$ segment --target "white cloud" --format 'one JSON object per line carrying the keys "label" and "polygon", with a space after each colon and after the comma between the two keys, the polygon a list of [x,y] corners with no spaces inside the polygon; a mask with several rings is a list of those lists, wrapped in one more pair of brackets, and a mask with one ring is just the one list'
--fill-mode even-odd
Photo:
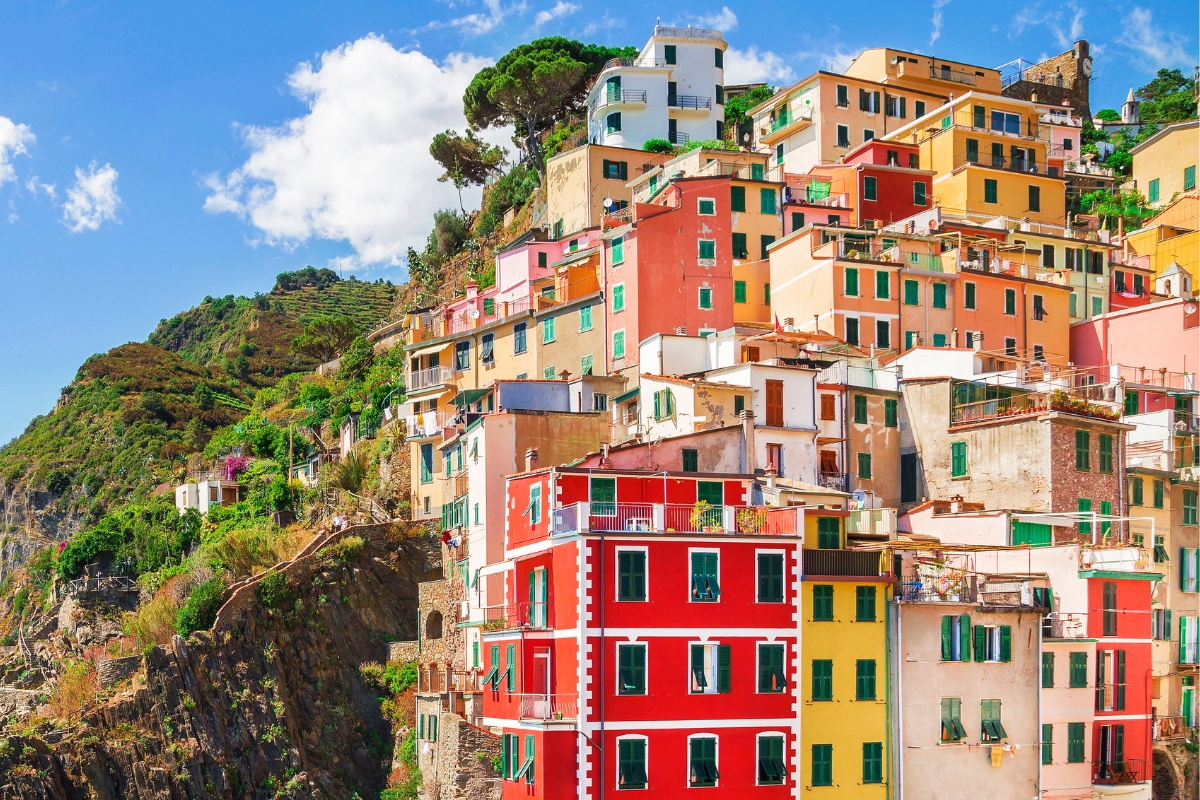
{"label": "white cloud", "polygon": [[829,44],[823,44],[817,47],[799,51],[794,55],[794,59],[801,62],[813,61],[818,69],[841,73],[861,54],[862,50],[848,50],[844,44],[838,41],[834,41]]}
{"label": "white cloud", "polygon": [[[308,106],[308,112],[277,127],[241,126],[240,130],[250,153],[245,163],[225,177],[211,175],[206,182],[211,191],[204,204],[206,211],[236,213],[256,227],[265,243],[292,248],[313,238],[348,242],[356,254],[350,259],[355,267],[400,263],[408,246],[422,248],[435,208],[459,206],[453,185],[436,181],[442,170],[427,152],[433,135],[448,128],[463,130],[462,95],[473,75],[490,61],[456,53],[440,65],[418,51],[399,51],[382,38],[371,35],[323,54],[317,67],[303,62],[287,79],[293,94]],[[488,131],[490,140],[501,142],[505,132]]]}
{"label": "white cloud", "polygon": [[580,9],[580,5],[563,0],[559,0],[551,9],[542,10],[536,15],[534,23],[534,29],[538,28],[556,19],[559,19],[574,13]]}
{"label": "white cloud", "polygon": [[591,36],[600,31],[609,31],[624,27],[626,23],[625,19],[611,17],[607,11],[606,11],[599,20],[593,20],[588,22],[582,30],[581,35],[585,37]]}
{"label": "white cloud", "polygon": [[694,18],[699,27],[718,30],[723,32],[727,32],[733,30],[737,27],[738,21],[736,14],[727,6],[723,6],[720,12],[695,16]]}
{"label": "white cloud", "polygon": [[1062,9],[1042,13],[1040,3],[1024,6],[1015,15],[1011,25],[1012,33],[1009,37],[1020,36],[1029,26],[1044,25],[1051,32],[1058,46],[1065,50],[1071,48],[1075,41],[1082,39],[1084,35],[1083,19],[1086,14],[1086,10],[1078,6],[1076,2],[1069,0],[1063,7],[1072,14],[1064,26],[1064,14]]}
{"label": "white cloud", "polygon": [[10,160],[14,155],[27,154],[27,145],[32,145],[36,138],[29,127],[24,124],[16,124],[6,117],[0,116],[0,185],[10,181],[16,180],[16,174]]}
{"label": "white cloud", "polygon": [[39,175],[32,175],[27,181],[25,185],[27,190],[35,196],[40,193],[45,193],[52,201],[57,197],[56,184],[51,184],[41,183]]}
{"label": "white cloud", "polygon": [[730,47],[726,51],[724,63],[725,82],[732,85],[765,81],[777,84],[790,84],[796,80],[795,73],[782,56],[770,51],[760,51],[752,46],[745,51]]}
{"label": "white cloud", "polygon": [[97,164],[93,160],[86,172],[78,166],[75,170],[75,183],[67,192],[67,200],[63,207],[63,222],[74,234],[86,230],[97,230],[103,221],[108,220],[120,223],[115,214],[121,202],[115,183],[119,173],[107,163],[103,168],[97,169]]}
{"label": "white cloud", "polygon": [[1173,31],[1168,34],[1153,24],[1152,12],[1148,9],[1136,7],[1125,16],[1124,29],[1117,42],[1135,52],[1145,68],[1153,69],[1178,65],[1187,65],[1191,63],[1189,54],[1185,48],[1186,36]]}
{"label": "white cloud", "polygon": [[481,35],[489,32],[512,14],[522,14],[529,8],[524,0],[503,7],[501,0],[483,0],[483,5],[486,11],[482,13],[476,12],[444,22],[439,21],[431,22],[427,27],[434,29],[445,27],[459,28],[470,34]]}
{"label": "white cloud", "polygon": [[942,8],[949,4],[950,0],[934,0],[932,7],[933,9],[933,14],[931,19],[932,27],[931,35],[929,44],[931,46],[940,38],[943,25],[943,15]]}

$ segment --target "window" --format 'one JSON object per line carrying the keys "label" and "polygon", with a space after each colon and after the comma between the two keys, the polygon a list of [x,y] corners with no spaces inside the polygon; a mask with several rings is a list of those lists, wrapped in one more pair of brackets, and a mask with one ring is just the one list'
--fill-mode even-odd
{"label": "window", "polygon": [[664,45],[664,57],[666,65],[674,65],[677,63],[676,58],[676,45]]}
{"label": "window", "polygon": [[875,177],[867,176],[863,178],[863,199],[872,201],[877,200],[877,180]]}
{"label": "window", "polygon": [[734,303],[747,303],[746,281],[734,281]]}
{"label": "window", "polygon": [[621,359],[625,357],[625,330],[618,330],[613,333],[612,338],[612,346],[611,350],[613,359]]}
{"label": "window", "polygon": [[682,469],[686,472],[698,472],[698,449],[684,448],[682,451]]}
{"label": "window", "polygon": [[1184,173],[1183,190],[1186,191],[1196,188],[1196,165],[1185,167]]}
{"label": "window", "polygon": [[966,139],[966,161],[973,163],[978,163],[979,159],[979,144],[978,140],[972,139]]}
{"label": "window", "polygon": [[835,409],[836,400],[835,396],[831,394],[822,394],[820,397],[820,420],[836,420],[836,407]]}
{"label": "window", "polygon": [[875,784],[882,783],[883,777],[883,758],[881,742],[863,742],[862,780],[864,784]]}
{"label": "window", "polygon": [[757,737],[758,749],[758,764],[757,779],[759,785],[777,785],[786,782],[787,772],[784,757],[784,737],[777,735],[761,735]]}
{"label": "window", "polygon": [[907,305],[919,305],[919,285],[917,280],[906,279],[904,282],[904,303]]}
{"label": "window", "polygon": [[745,193],[745,187],[736,185],[731,187],[731,211],[736,212],[746,212]]}
{"label": "window", "polygon": [[647,785],[646,756],[646,739],[641,737],[635,738],[623,738],[618,740],[618,789],[645,789]]}
{"label": "window", "polygon": [[646,644],[634,643],[636,644],[619,644],[617,648],[619,665],[617,695],[643,695],[647,694],[646,683]]}
{"label": "window", "polygon": [[711,216],[716,214],[715,205],[715,200],[708,198],[700,198],[698,201],[698,215]]}
{"label": "window", "polygon": [[543,251],[537,253],[537,265],[539,268],[543,268],[547,267],[548,260],[547,253]]}
{"label": "window", "polygon": [[527,350],[526,334],[527,332],[527,323],[522,322],[514,325],[513,333],[514,350],[514,354],[524,354]]}
{"label": "window", "polygon": [[784,672],[785,650],[785,644],[767,644],[759,643],[758,648],[758,671],[757,692],[762,693],[781,693],[788,687]]}
{"label": "window", "polygon": [[894,428],[898,428],[898,399],[885,399],[885,427]]}
{"label": "window", "polygon": [[1165,548],[1165,536],[1161,534],[1156,534],[1155,537],[1153,558],[1155,563],[1164,563],[1169,561],[1169,557]]}
{"label": "window", "polygon": [[876,337],[875,344],[877,349],[890,349],[890,324],[888,320],[882,319],[876,319]]}
{"label": "window", "polygon": [[926,113],[926,101],[914,100],[914,109],[915,117],[918,118],[923,117]]}
{"label": "window", "polygon": [[1007,738],[1007,734],[1003,727],[1001,720],[1001,699],[985,699],[980,701],[981,705],[980,713],[981,719],[981,742],[998,741]]}
{"label": "window", "polygon": [[776,214],[776,190],[772,188],[760,188],[760,213],[772,215]]}
{"label": "window", "polygon": [[958,742],[966,737],[966,732],[961,720],[961,698],[941,698],[941,740],[945,742]]}
{"label": "window", "polygon": [[774,427],[784,427],[784,385],[782,380],[766,380],[765,385],[765,404],[766,408],[765,421],[766,425]]}
{"label": "window", "polygon": [[718,553],[712,552],[691,552],[691,600],[695,602],[718,602],[720,594],[718,575]]}
{"label": "window", "polygon": [[780,553],[759,553],[757,557],[758,574],[757,579],[757,602],[764,603],[779,603],[784,601],[784,556]]}
{"label": "window", "polygon": [[877,699],[876,680],[876,660],[858,659],[856,663],[856,689],[855,700],[860,701],[869,701]]}
{"label": "window", "polygon": [[972,629],[969,615],[943,615],[941,621],[941,661],[965,662],[971,660],[971,649]]}
{"label": "window", "polygon": [[1159,201],[1160,195],[1160,179],[1155,178],[1149,182],[1147,200],[1151,203],[1155,203]]}
{"label": "window", "polygon": [[1090,432],[1083,430],[1076,430],[1075,435],[1075,467],[1077,471],[1085,472],[1090,470]]}
{"label": "window", "polygon": [[430,483],[433,479],[433,443],[422,443],[420,446],[420,483]]}
{"label": "window", "polygon": [[925,206],[927,203],[927,184],[921,180],[913,183],[913,204],[919,206]]}
{"label": "window", "polygon": [[877,270],[875,273],[875,295],[876,299],[888,299],[890,294],[890,278],[889,273],[883,270]]}
{"label": "window", "polygon": [[663,389],[653,393],[654,405],[654,417],[656,421],[672,418],[675,413],[675,407],[673,395],[670,389]]}
{"label": "window", "polygon": [[932,284],[933,296],[933,308],[943,309],[947,308],[947,284],[936,282]]}
{"label": "window", "polygon": [[1091,312],[1092,316],[1100,316],[1103,312],[1103,297],[1095,296],[1097,297],[1092,297]]}
{"label": "window", "polygon": [[614,285],[612,291],[612,309],[613,313],[619,313],[625,309],[625,284],[622,282]]}
{"label": "window", "polygon": [[1198,491],[1193,489],[1185,489],[1182,490],[1182,525],[1197,525],[1200,508],[1198,508]]}
{"label": "window", "polygon": [[1053,765],[1053,724],[1042,724],[1041,757],[1041,763],[1044,765]]}
{"label": "window", "polygon": [[621,122],[621,112],[614,112],[616,113],[609,114],[606,119],[606,132],[610,134],[622,131]]}
{"label": "window", "polygon": [[1005,289],[1004,300],[1004,311],[1005,315],[1016,316],[1016,294],[1015,289]]}
{"label": "window", "polygon": [[543,380],[554,380],[556,376],[555,367],[551,365],[544,367],[543,372]]}
{"label": "window", "polygon": [[1085,749],[1084,745],[1085,733],[1085,723],[1068,723],[1068,752],[1067,759],[1068,763],[1083,763],[1085,759]]}
{"label": "window", "polygon": [[698,291],[698,307],[701,309],[710,309],[713,307],[712,300],[712,289],[707,287],[701,287]]}
{"label": "window", "polygon": [[706,260],[715,260],[716,256],[715,244],[715,240],[703,240],[698,240],[698,257],[702,262]]}
{"label": "window", "polygon": [[837,125],[837,139],[836,146],[840,148],[847,148],[850,146],[849,133],[849,128],[845,125]]}
{"label": "window", "polygon": [[876,587],[872,586],[858,586],[856,589],[856,622],[872,622],[876,621]]}
{"label": "window", "polygon": [[1030,211],[1040,211],[1040,187],[1032,185],[1028,186],[1028,207]]}
{"label": "window", "polygon": [[530,500],[526,510],[530,517],[531,524],[536,524],[540,522],[541,518],[541,485],[535,485],[530,488]]}
{"label": "window", "polygon": [[858,296],[859,292],[858,283],[858,268],[848,267],[844,269],[844,294],[847,296]]}
{"label": "window", "polygon": [[732,241],[732,257],[738,259],[744,259],[748,258],[748,249],[747,234],[734,232],[731,237]]}
{"label": "window", "polygon": [[515,780],[518,772],[520,763],[519,752],[519,736],[515,734],[502,734],[502,778],[509,780]]}
{"label": "window", "polygon": [[543,343],[550,343],[555,341],[555,318],[551,317],[544,320],[542,324],[543,330]]}
{"label": "window", "polygon": [[692,643],[689,648],[690,654],[690,693],[703,694],[730,693],[730,645]]}
{"label": "window", "polygon": [[689,785],[693,787],[715,787],[719,777],[716,754],[717,744],[717,738],[710,736],[694,736],[689,739]]}
{"label": "window", "polygon": [[760,235],[760,260],[767,260],[769,257],[769,248],[775,241],[775,237],[772,235]]}
{"label": "window", "polygon": [[919,169],[919,155],[916,153],[909,153],[908,158],[908,167],[911,169]]}
{"label": "window", "polygon": [[1087,667],[1088,656],[1087,652],[1070,652],[1069,657],[1069,688],[1086,688],[1088,684],[1088,665]]}
{"label": "window", "polygon": [[872,458],[870,453],[865,453],[861,452],[857,454],[857,478],[864,480],[870,480],[872,477],[871,471],[872,463]]}
{"label": "window", "polygon": [[455,371],[464,371],[470,368],[470,357],[471,343],[468,341],[461,341],[455,343]]}
{"label": "window", "polygon": [[[745,409],[745,395],[734,395],[734,415],[740,415]],[[754,357],[747,360],[753,361]]]}
{"label": "window", "polygon": [[1164,489],[1165,485],[1162,480],[1155,480],[1153,486],[1153,500],[1154,508],[1159,509],[1164,509]]}
{"label": "window", "polygon": [[811,662],[812,685],[811,690],[811,700],[815,702],[822,701],[832,701],[832,681],[833,677],[832,660],[826,659],[816,659]]}
{"label": "window", "polygon": [[874,131],[869,129],[864,129],[863,134],[863,138],[864,142],[865,142],[875,139]]}
{"label": "window", "polygon": [[603,160],[602,169],[604,178],[618,180],[628,180],[627,162],[621,161],[620,162],[607,160]]}
{"label": "window", "polygon": [[967,444],[964,440],[957,442],[952,442],[951,447],[952,477],[962,477],[968,475]]}
{"label": "window", "polygon": [[845,320],[845,336],[847,343],[857,346],[860,342],[859,329],[859,319],[848,316]]}
{"label": "window", "polygon": [[623,252],[624,237],[614,237],[611,243],[611,256],[612,264],[615,266],[623,263],[624,259]]}
{"label": "window", "polygon": [[1103,627],[1102,636],[1117,636],[1117,588],[1115,582],[1104,582],[1102,586]]}
{"label": "window", "polygon": [[844,85],[836,85],[836,106],[845,108],[849,106],[848,91],[848,87]]}
{"label": "window", "polygon": [[932,338],[933,338],[933,347],[947,347],[947,338],[945,334],[935,333]]}
{"label": "window", "polygon": [[811,786],[832,786],[832,744],[814,744],[812,746]]}
{"label": "window", "polygon": [[813,585],[813,621],[833,621],[834,617],[833,595],[834,591],[834,585]]}
{"label": "window", "polygon": [[805,217],[803,212],[791,212],[791,231],[794,232],[805,227]]}
{"label": "window", "polygon": [[868,404],[866,395],[856,394],[853,399],[854,410],[853,415],[854,424],[867,424],[868,420]]}
{"label": "window", "polygon": [[1099,434],[1098,438],[1099,450],[1099,472],[1110,474],[1113,472],[1113,438],[1111,434]]}
{"label": "window", "polygon": [[994,179],[984,179],[984,203],[994,204],[998,203],[998,196],[997,181]]}
{"label": "window", "polygon": [[646,559],[647,555],[645,550],[618,550],[618,601],[629,602],[643,602],[647,600],[646,583]]}

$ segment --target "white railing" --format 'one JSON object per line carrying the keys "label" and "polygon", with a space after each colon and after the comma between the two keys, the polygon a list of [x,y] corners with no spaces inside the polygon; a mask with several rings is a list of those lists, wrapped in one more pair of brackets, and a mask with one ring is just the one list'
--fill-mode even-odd
{"label": "white railing", "polygon": [[817,382],[823,383],[856,386],[864,388],[881,389],[893,391],[898,391],[898,376],[894,370],[854,366],[844,361],[838,361],[818,373]]}
{"label": "white railing", "polygon": [[897,531],[897,509],[883,508],[879,509],[864,509],[851,511],[847,521],[847,533],[851,534],[885,536],[893,536]]}
{"label": "white railing", "polygon": [[576,693],[561,693],[559,694],[521,694],[519,716],[523,719],[548,720],[576,720],[578,705]]}
{"label": "white railing", "polygon": [[800,510],[795,508],[741,507],[727,505],[634,503],[596,503],[580,502],[553,510],[553,535],[564,535],[584,532],[735,533],[754,535],[798,535],[800,531]]}
{"label": "white railing", "polygon": [[449,367],[438,366],[410,373],[407,389],[411,392],[424,389],[443,384],[447,384],[453,382],[453,372]]}

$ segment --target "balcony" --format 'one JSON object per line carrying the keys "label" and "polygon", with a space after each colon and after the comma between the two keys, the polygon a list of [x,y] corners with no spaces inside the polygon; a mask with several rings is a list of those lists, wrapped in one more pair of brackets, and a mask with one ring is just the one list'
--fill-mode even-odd
{"label": "balcony", "polygon": [[816,379],[818,383],[833,384],[898,391],[898,377],[896,372],[892,370],[853,366],[843,361],[839,361],[819,372]]}
{"label": "balcony", "polygon": [[1086,623],[1085,615],[1081,614],[1053,612],[1043,617],[1043,637],[1051,639],[1080,639],[1087,638]]}
{"label": "balcony", "polygon": [[546,630],[550,628],[551,604],[547,602],[523,602],[488,606],[479,608],[484,630],[488,632],[534,630]]}
{"label": "balcony", "polygon": [[589,105],[589,110],[591,114],[598,110],[610,106],[625,105],[644,105],[647,101],[647,94],[645,90],[604,90]]}
{"label": "balcony", "polygon": [[883,508],[881,509],[864,509],[852,511],[847,520],[847,531],[849,535],[892,538],[897,530],[897,509]]}
{"label": "balcony", "polygon": [[409,394],[443,385],[452,384],[454,373],[449,367],[438,366],[422,370],[410,372],[408,381],[407,390]]}
{"label": "balcony", "polygon": [[1187,737],[1188,727],[1184,716],[1166,716],[1155,718],[1153,722],[1153,741],[1165,741],[1175,739],[1183,739]]}
{"label": "balcony", "polygon": [[676,131],[674,132],[669,132],[667,137],[670,143],[674,145],[687,145],[690,141],[690,134],[683,132]]}
{"label": "balcony", "polygon": [[665,59],[645,58],[639,56],[632,58],[614,58],[605,63],[601,71],[604,72],[614,68],[662,68],[668,65]]}
{"label": "balcony", "polygon": [[685,95],[668,95],[668,106],[674,108],[685,110],[711,110],[712,106],[712,97]]}
{"label": "balcony", "polygon": [[581,502],[553,510],[553,535],[567,535],[592,532],[683,533],[706,533],[760,535],[798,535],[799,510],[795,508],[744,507],[708,505],[593,503]]}
{"label": "balcony", "polygon": [[882,555],[880,551],[866,550],[836,550],[810,549],[806,548],[803,552],[803,575],[808,576],[828,576],[877,577],[887,573],[881,566]]}
{"label": "balcony", "polygon": [[818,484],[822,487],[839,491],[847,491],[848,481],[848,475],[844,473],[821,471],[818,476]]}
{"label": "balcony", "polygon": [[563,693],[559,694],[519,694],[519,717],[524,720],[557,721],[574,721],[578,715],[578,698],[576,693]]}
{"label": "balcony", "polygon": [[932,79],[948,81],[970,86],[975,86],[976,82],[975,77],[972,73],[952,69],[947,65],[943,65],[939,68],[931,65],[929,69],[929,77]]}
{"label": "balcony", "polygon": [[900,587],[900,599],[906,602],[921,603],[961,603],[974,604],[984,607],[1037,609],[1044,607],[1031,582],[1021,578],[1003,578],[942,568],[933,563],[918,565],[917,571],[906,571]]}
{"label": "balcony", "polygon": [[1135,784],[1147,782],[1149,778],[1146,761],[1142,759],[1126,759],[1121,761],[1111,762],[1098,762],[1093,765],[1093,784],[1110,786]]}
{"label": "balcony", "polygon": [[455,669],[447,665],[427,664],[422,664],[417,666],[417,690],[419,694],[441,694],[449,692],[467,693],[478,692],[482,690],[481,675],[478,671],[468,671]]}

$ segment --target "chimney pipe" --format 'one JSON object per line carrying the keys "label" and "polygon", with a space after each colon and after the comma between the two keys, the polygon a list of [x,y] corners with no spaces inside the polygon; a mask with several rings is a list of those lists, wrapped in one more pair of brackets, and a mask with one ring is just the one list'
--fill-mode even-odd
{"label": "chimney pipe", "polygon": [[756,469],[756,456],[754,414],[752,410],[744,410],[738,414],[743,431],[744,462],[746,474],[754,474]]}
{"label": "chimney pipe", "polygon": [[601,469],[612,469],[612,463],[609,457],[609,443],[606,442],[601,444],[601,457],[599,465]]}
{"label": "chimney pipe", "polygon": [[525,457],[526,465],[526,472],[530,472],[538,469],[538,448],[531,448],[526,451]]}
{"label": "chimney pipe", "polygon": [[777,474],[773,464],[768,464],[765,472],[767,489],[775,490],[777,485]]}

